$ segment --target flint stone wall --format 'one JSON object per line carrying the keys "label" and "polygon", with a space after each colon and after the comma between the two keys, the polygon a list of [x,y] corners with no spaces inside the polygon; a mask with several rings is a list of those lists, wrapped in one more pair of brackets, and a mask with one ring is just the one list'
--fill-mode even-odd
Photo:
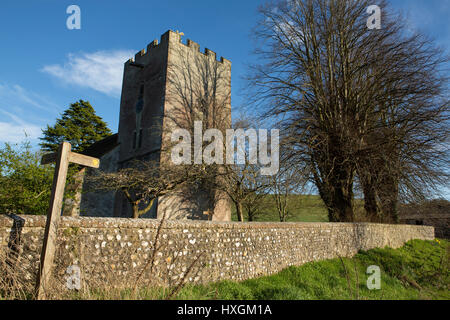
{"label": "flint stone wall", "polygon": [[[160,248],[155,254],[154,265],[151,274],[148,261],[151,261],[155,239],[160,221],[151,219],[92,218],[88,217],[62,217],[60,223],[54,273],[63,281],[68,267],[75,264],[80,267],[83,283],[94,287],[107,286],[132,286],[136,276],[142,272],[142,279],[151,279],[161,284],[172,284],[180,279],[198,283],[203,283],[225,279],[242,280],[275,273],[289,266],[341,256],[349,257],[362,250],[388,246],[396,249],[412,239],[434,240],[434,228],[429,226],[391,225],[360,223],[244,223],[200,221],[164,221],[158,236]],[[32,282],[37,271],[46,218],[42,216],[32,216],[10,217],[3,214],[0,218],[0,256],[14,249],[18,256],[17,263],[23,278]]]}

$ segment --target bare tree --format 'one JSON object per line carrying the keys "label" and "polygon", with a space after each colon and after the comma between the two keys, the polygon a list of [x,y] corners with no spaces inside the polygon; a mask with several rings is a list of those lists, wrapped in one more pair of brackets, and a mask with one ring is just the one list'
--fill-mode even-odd
{"label": "bare tree", "polygon": [[235,206],[238,219],[238,221],[243,222],[244,220],[244,207],[249,214],[249,218],[252,219],[257,212],[257,202],[262,200],[264,194],[266,194],[269,184],[268,180],[260,175],[260,167],[257,165],[252,165],[247,161],[242,165],[225,165],[223,174],[217,184],[216,187],[226,193]]}
{"label": "bare tree", "polygon": [[93,188],[102,191],[121,190],[132,208],[133,214],[133,218],[138,218],[148,212],[157,198],[178,190],[187,184],[195,180],[195,175],[189,166],[175,166],[166,164],[162,164],[152,161],[135,161],[131,167],[122,169],[114,173],[100,172],[94,174],[88,178]]}
{"label": "bare tree", "polygon": [[263,190],[258,190],[254,192],[249,193],[247,197],[243,200],[243,208],[245,212],[247,217],[247,221],[251,222],[255,220],[265,214],[269,213],[267,210],[267,200],[268,196],[267,189],[261,189]]}
{"label": "bare tree", "polygon": [[275,175],[271,177],[271,186],[270,186],[272,193],[271,195],[275,203],[280,222],[286,222],[290,214],[296,199],[292,197],[303,192],[307,182],[304,178],[304,172],[294,164],[290,163],[282,163],[280,171]]}
{"label": "bare tree", "polygon": [[[257,214],[261,213],[260,207],[261,203],[269,189],[270,183],[270,179],[266,176],[261,175],[261,167],[260,163],[253,163],[250,159],[250,145],[244,141],[244,145],[236,144],[236,146],[226,146],[224,140],[224,147],[234,147],[233,154],[242,153],[244,158],[242,163],[228,164],[223,165],[219,177],[216,181],[216,188],[226,194],[231,200],[235,206],[238,221],[244,222],[244,211],[247,211],[248,220],[253,221]],[[255,118],[246,113],[242,112],[238,118],[233,124],[233,128],[244,132],[254,126],[258,127],[260,124]]]}
{"label": "bare tree", "polygon": [[266,106],[264,116],[277,118],[284,129],[285,143],[290,145],[292,159],[309,167],[310,176],[327,208],[330,221],[354,221],[354,183],[357,176],[363,189],[368,215],[378,217],[380,210],[395,221],[395,207],[399,194],[421,193],[424,188],[435,186],[443,180],[438,178],[447,153],[442,144],[448,138],[447,119],[444,111],[448,109],[448,97],[444,95],[448,80],[440,72],[447,59],[424,36],[406,33],[402,18],[392,13],[384,0],[379,5],[382,12],[382,29],[367,29],[367,9],[372,3],[366,0],[357,1],[325,0],[295,0],[277,2],[260,8],[262,19],[256,30],[256,39],[260,41],[257,53],[261,63],[253,67],[254,72],[250,78],[255,101]]}

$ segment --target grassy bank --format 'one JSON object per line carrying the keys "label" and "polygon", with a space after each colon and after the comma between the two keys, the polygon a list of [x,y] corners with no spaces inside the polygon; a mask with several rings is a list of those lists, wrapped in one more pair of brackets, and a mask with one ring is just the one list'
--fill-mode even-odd
{"label": "grassy bank", "polygon": [[[176,298],[183,299],[268,299],[272,300],[321,299],[425,299],[450,299],[450,283],[449,264],[450,242],[442,240],[432,241],[425,241],[415,240],[409,242],[403,247],[399,249],[383,248],[359,253],[351,259],[343,258],[310,263],[301,266],[288,268],[275,275],[239,282],[224,281],[204,286],[190,286],[183,288]],[[369,275],[366,274],[367,266],[376,265],[381,268],[381,290],[368,290],[366,283]]]}

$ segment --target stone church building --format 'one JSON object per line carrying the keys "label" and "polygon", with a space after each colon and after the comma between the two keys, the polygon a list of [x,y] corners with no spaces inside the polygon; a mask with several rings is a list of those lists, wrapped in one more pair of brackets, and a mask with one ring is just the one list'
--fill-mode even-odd
{"label": "stone church building", "polygon": [[[217,59],[215,53],[207,48],[202,53],[198,44],[188,39],[185,45],[181,40],[181,34],[170,30],[161,36],[160,41],[155,40],[148,45],[146,50],[142,50],[125,63],[120,108],[120,113],[118,133],[97,142],[83,153],[100,159],[100,171],[114,172],[132,165],[133,160],[153,161],[157,163],[170,160],[171,131],[180,127],[190,130],[194,120],[201,121],[206,126],[223,130],[231,127],[231,62],[223,58]],[[231,221],[231,212],[229,199],[223,194],[212,194],[206,190],[201,190],[187,198],[181,194],[171,194],[157,199],[150,210],[142,217],[147,218],[160,218],[164,214],[167,219],[208,219],[218,221]],[[84,179],[83,190],[80,197],[79,214],[83,216],[122,217],[132,217],[131,207],[120,191],[104,193],[94,192],[89,187],[88,179]]]}

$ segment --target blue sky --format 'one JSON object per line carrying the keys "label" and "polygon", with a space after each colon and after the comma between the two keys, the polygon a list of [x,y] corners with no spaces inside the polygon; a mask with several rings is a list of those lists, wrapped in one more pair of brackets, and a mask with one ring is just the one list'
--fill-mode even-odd
{"label": "blue sky", "polygon": [[[19,1],[2,0],[0,6],[0,37],[1,41],[0,64],[0,143],[22,141],[26,132],[33,143],[37,143],[43,127],[47,124],[53,124],[55,120],[71,103],[80,99],[89,100],[99,115],[107,121],[112,131],[117,132],[123,63],[135,53],[169,29],[182,31],[185,35],[184,40],[188,38],[232,61],[232,102],[234,106],[242,104],[239,94],[243,84],[241,77],[246,73],[246,65],[252,61],[252,42],[249,36],[258,18],[257,7],[264,1],[250,0],[192,0],[188,1],[168,0],[164,1],[142,0],[125,1],[75,0],[68,1],[62,0]],[[450,45],[450,0],[390,0],[392,5],[406,14],[411,29],[419,28],[434,37],[439,44],[448,49]],[[68,16],[66,9],[71,3],[81,7],[81,30],[67,30],[66,23]]]}

